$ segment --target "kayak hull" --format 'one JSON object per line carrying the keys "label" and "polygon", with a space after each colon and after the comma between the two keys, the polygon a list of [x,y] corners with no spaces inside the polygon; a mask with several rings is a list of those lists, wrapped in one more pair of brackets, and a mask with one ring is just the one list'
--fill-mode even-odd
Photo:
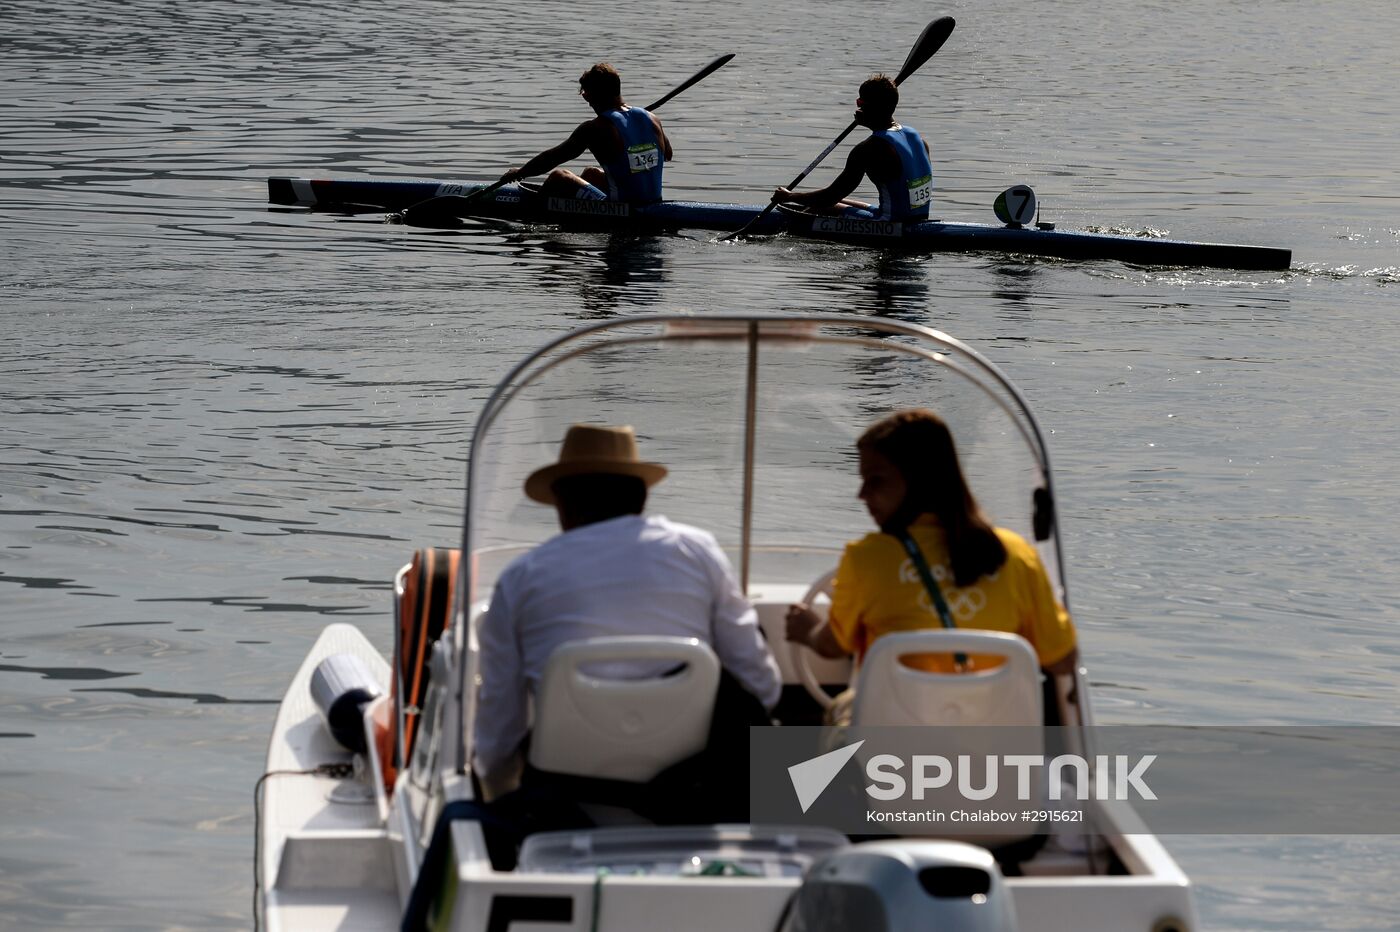
{"label": "kayak hull", "polygon": [[[268,179],[269,203],[343,212],[404,211],[413,208],[413,223],[448,225],[463,217],[485,217],[592,229],[649,231],[686,228],[728,231],[744,228],[762,209],[762,205],[667,200],[649,206],[546,196],[530,185],[508,184],[482,196],[471,196],[486,186],[451,182],[380,180],[318,180],[277,177]],[[1090,261],[1116,261],[1141,265],[1202,267],[1247,270],[1285,270],[1291,266],[1291,251],[1286,248],[1186,241],[1173,239],[936,220],[910,224],[836,216],[821,216],[785,209],[770,212],[747,231],[752,235],[788,234],[802,237],[881,248],[926,251],[1011,253]]]}

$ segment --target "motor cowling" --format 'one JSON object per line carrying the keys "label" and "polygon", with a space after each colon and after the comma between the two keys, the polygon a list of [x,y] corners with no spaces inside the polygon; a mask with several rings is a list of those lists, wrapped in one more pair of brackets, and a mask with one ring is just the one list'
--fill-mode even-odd
{"label": "motor cowling", "polygon": [[1014,906],[992,855],[987,850],[960,842],[903,840],[862,843],[829,855],[809,868],[781,932],[932,932],[936,930],[966,932],[1014,932],[1018,927]]}
{"label": "motor cowling", "polygon": [[354,654],[334,654],[322,660],[314,670],[309,683],[312,699],[332,737],[344,747],[357,753],[366,753],[367,743],[363,720],[364,708],[384,692],[365,663]]}

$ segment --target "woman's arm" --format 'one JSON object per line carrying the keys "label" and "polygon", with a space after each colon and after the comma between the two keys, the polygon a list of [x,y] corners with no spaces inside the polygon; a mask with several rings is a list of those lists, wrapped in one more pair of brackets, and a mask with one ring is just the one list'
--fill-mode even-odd
{"label": "woman's arm", "polygon": [[818,615],[805,605],[794,604],[789,607],[786,617],[786,640],[808,646],[821,656],[830,659],[838,659],[847,656],[847,652],[840,645],[828,624],[822,621]]}
{"label": "woman's arm", "polygon": [[1057,661],[1044,667],[1045,672],[1054,675],[1073,675],[1078,663],[1078,651],[1076,646],[1064,657]]}

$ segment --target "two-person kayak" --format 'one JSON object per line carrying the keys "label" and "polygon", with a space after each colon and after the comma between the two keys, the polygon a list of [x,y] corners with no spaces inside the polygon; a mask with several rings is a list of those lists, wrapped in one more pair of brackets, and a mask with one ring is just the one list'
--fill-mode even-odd
{"label": "two-person kayak", "polygon": [[[680,229],[731,231],[746,226],[764,209],[762,205],[671,200],[645,206],[547,196],[530,183],[508,184],[474,197],[485,185],[452,182],[397,180],[304,179],[277,177],[268,179],[269,203],[342,213],[401,212],[419,205],[412,222],[433,226],[459,225],[461,218],[494,218],[529,223],[544,223],[575,228],[644,232]],[[907,224],[871,219],[818,215],[784,208],[770,212],[746,232],[752,235],[779,234],[917,251],[992,252],[1035,255],[1078,260],[1110,260],[1142,265],[1207,267],[1248,270],[1283,270],[1290,267],[1291,251],[1285,248],[1185,241],[1174,239],[1061,230],[1045,222],[974,223],[931,220]],[[432,211],[424,212],[420,206],[431,200]]]}

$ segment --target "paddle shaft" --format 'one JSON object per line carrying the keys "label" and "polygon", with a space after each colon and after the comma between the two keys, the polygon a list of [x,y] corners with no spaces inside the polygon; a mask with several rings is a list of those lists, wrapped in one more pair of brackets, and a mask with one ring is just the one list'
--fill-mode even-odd
{"label": "paddle shaft", "polygon": [[[653,103],[644,109],[653,111],[726,64],[734,57],[734,52],[719,57]],[[452,198],[462,203],[467,203],[492,193],[508,183],[504,178],[464,195],[444,195],[424,200],[399,212],[398,216],[405,219],[410,212],[441,199]]]}
{"label": "paddle shaft", "polygon": [[[808,174],[821,164],[858,125],[858,121],[853,120],[807,167],[803,169],[795,179],[787,186],[789,189],[794,188],[804,180]],[[776,202],[770,201],[759,218],[772,209]]]}
{"label": "paddle shaft", "polygon": [[[926,62],[946,41],[955,26],[955,20],[951,17],[940,17],[927,25],[911,49],[900,71],[892,82],[898,86]],[[854,119],[786,188],[796,188],[860,123]],[[726,241],[740,236],[769,214],[779,202],[775,199],[770,201],[755,217],[741,229],[719,238],[719,241]]]}

